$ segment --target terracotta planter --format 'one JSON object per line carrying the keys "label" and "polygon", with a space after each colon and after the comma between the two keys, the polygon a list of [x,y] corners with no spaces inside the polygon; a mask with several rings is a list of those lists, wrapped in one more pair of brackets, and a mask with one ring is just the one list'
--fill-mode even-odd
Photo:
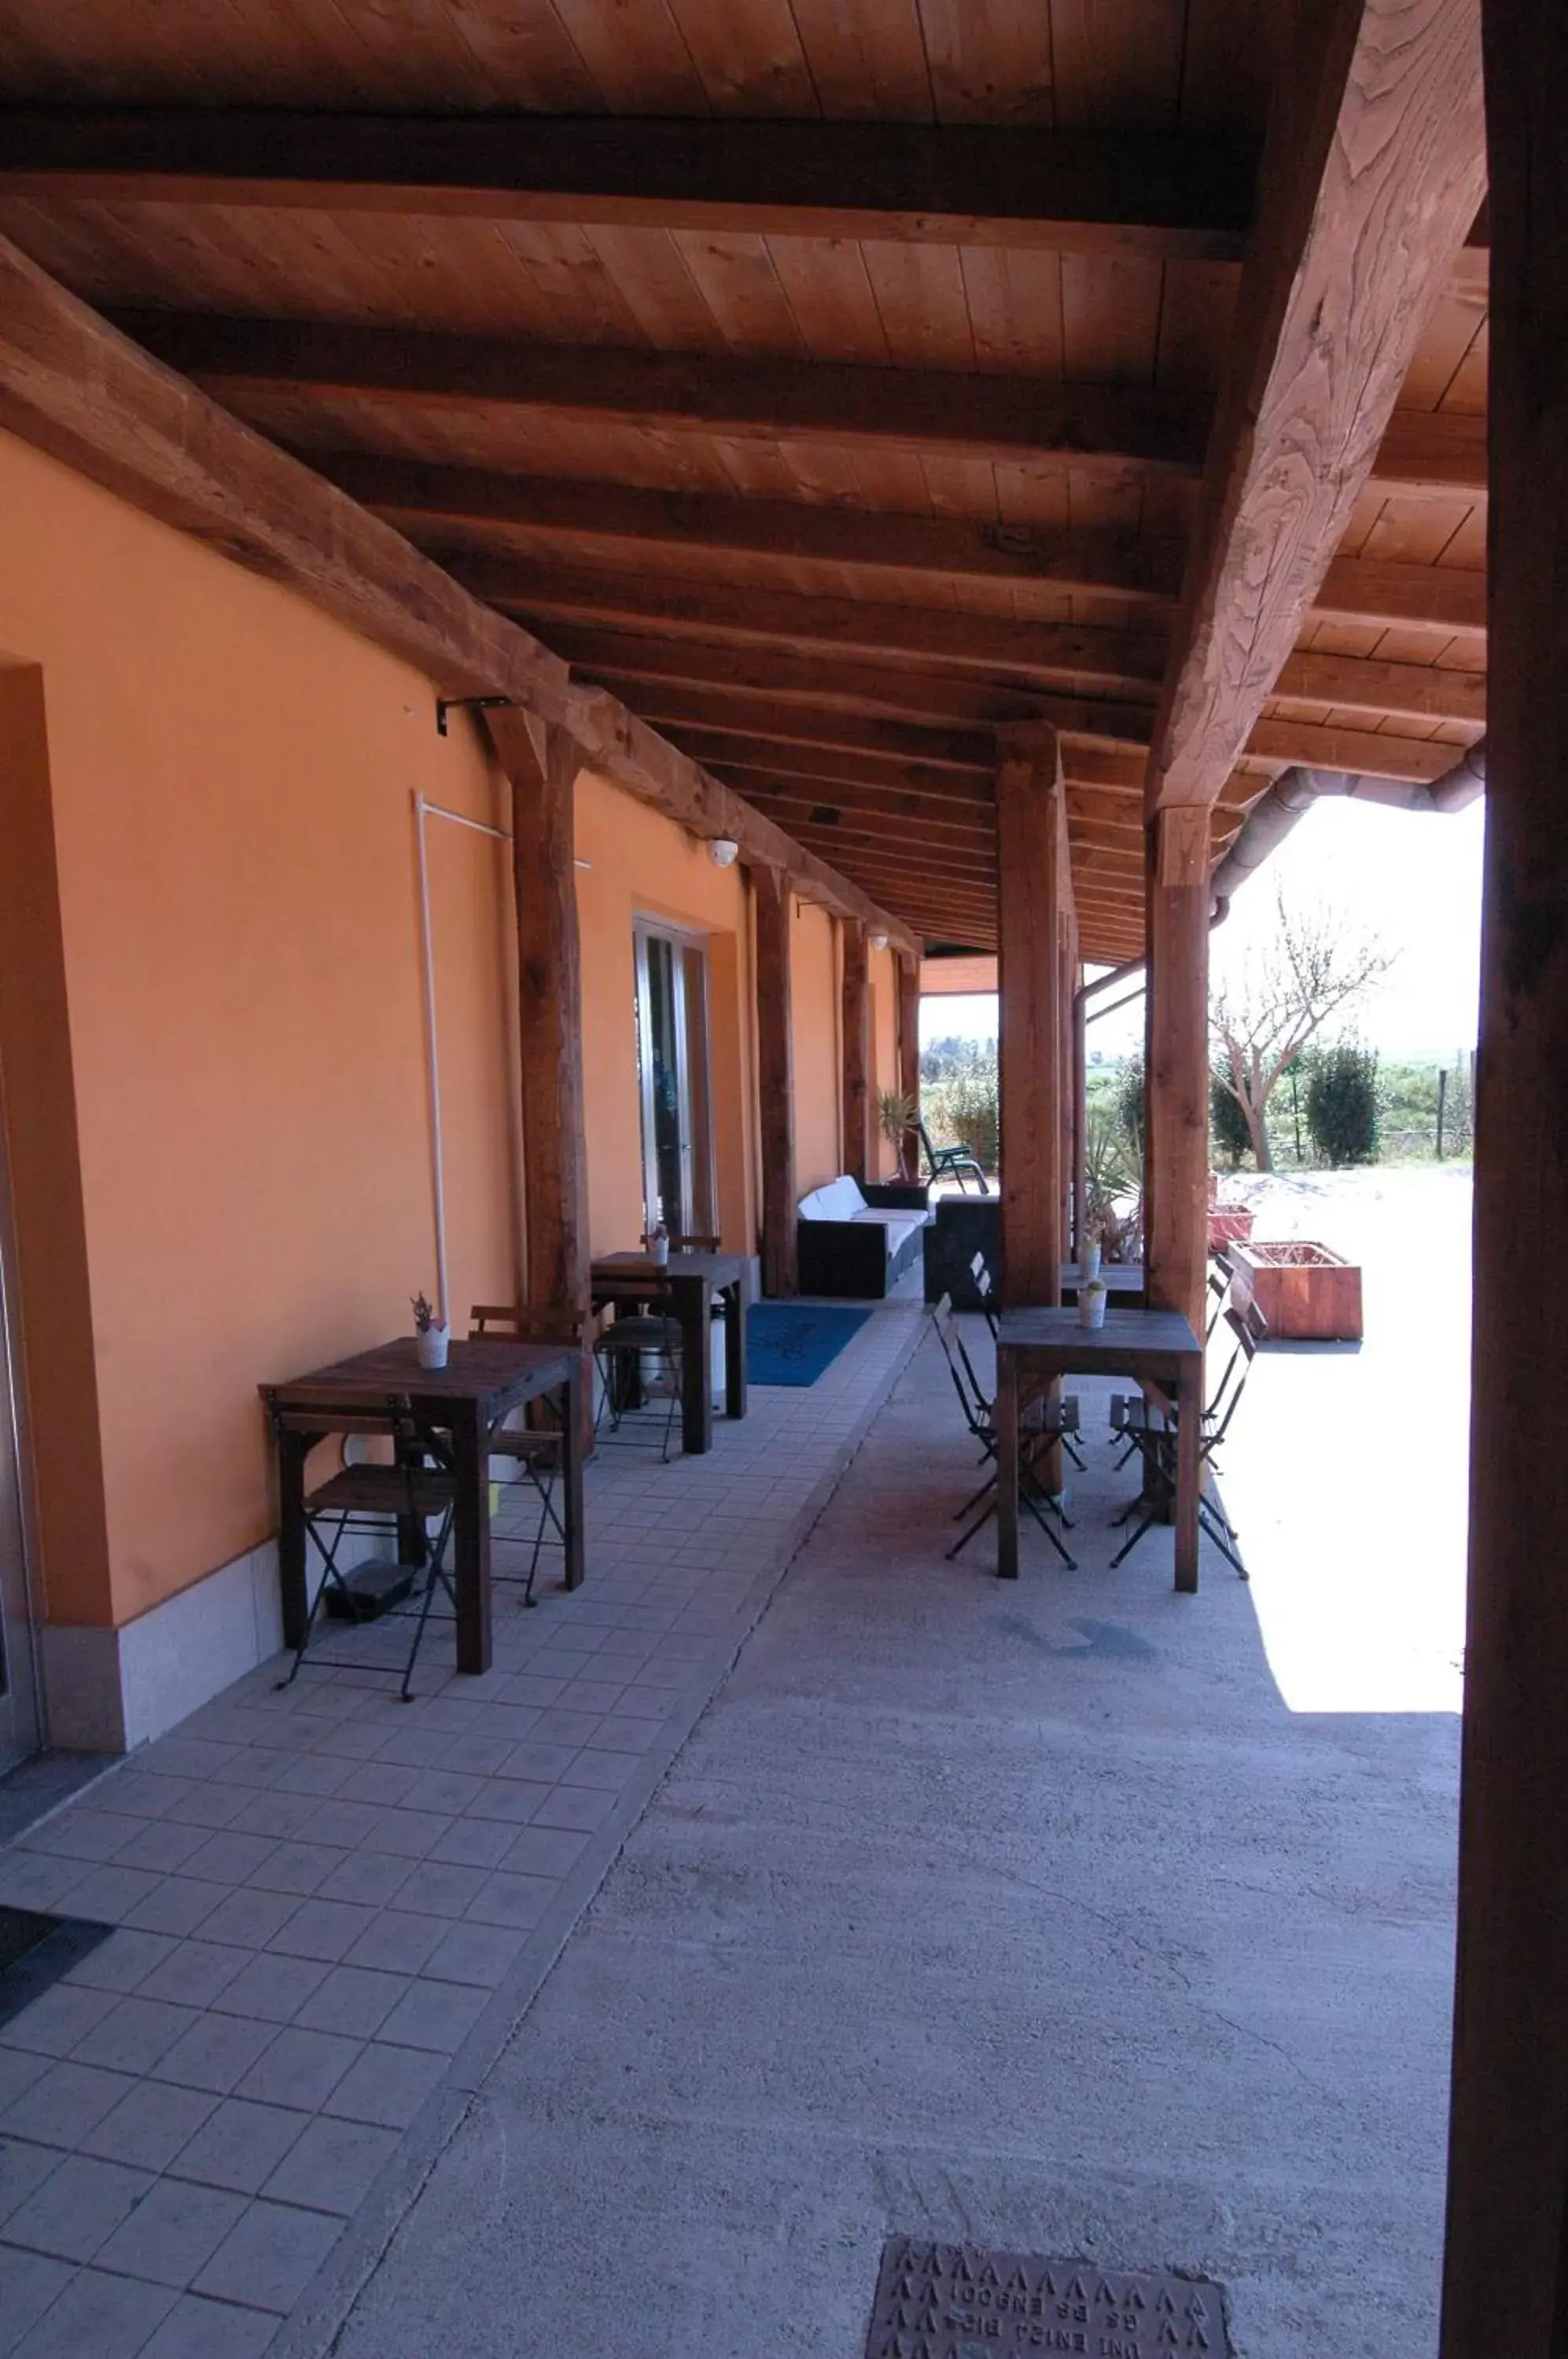
{"label": "terracotta planter", "polygon": [[1208,1216],[1208,1246],[1211,1253],[1250,1239],[1256,1216],[1250,1208],[1238,1205],[1211,1205]]}
{"label": "terracotta planter", "polygon": [[1359,1342],[1363,1336],[1362,1270],[1319,1243],[1305,1241],[1254,1242],[1231,1246],[1238,1284],[1249,1290],[1275,1339]]}

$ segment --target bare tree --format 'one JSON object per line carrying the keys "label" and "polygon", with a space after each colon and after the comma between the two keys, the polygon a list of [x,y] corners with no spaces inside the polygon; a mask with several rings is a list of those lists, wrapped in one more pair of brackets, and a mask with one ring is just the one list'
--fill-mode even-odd
{"label": "bare tree", "polygon": [[1276,886],[1276,929],[1266,949],[1249,954],[1237,978],[1219,993],[1211,1006],[1212,1060],[1215,1075],[1236,1099],[1244,1115],[1258,1169],[1272,1169],[1266,1124],[1269,1101],[1282,1074],[1328,1019],[1366,993],[1386,973],[1393,959],[1372,940],[1355,934],[1326,907],[1290,911]]}

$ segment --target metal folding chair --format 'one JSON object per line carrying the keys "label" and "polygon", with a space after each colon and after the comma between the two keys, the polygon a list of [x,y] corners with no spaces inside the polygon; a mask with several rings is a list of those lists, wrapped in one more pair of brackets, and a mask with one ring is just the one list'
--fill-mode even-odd
{"label": "metal folding chair", "polygon": [[[393,1450],[392,1463],[346,1463],[304,1498],[305,1529],[321,1560],[321,1572],[292,1666],[278,1687],[291,1686],[304,1663],[322,1605],[333,1604],[347,1621],[413,1619],[414,1636],[400,1676],[401,1700],[412,1701],[412,1678],[438,1585],[456,1607],[456,1593],[445,1563],[456,1498],[455,1480],[436,1436],[416,1424],[408,1396],[393,1396],[348,1416],[338,1403],[270,1405],[274,1430],[319,1435],[332,1432],[387,1438]],[[361,1536],[387,1539],[389,1525],[418,1532],[423,1561],[385,1558],[343,1571],[337,1560],[345,1540]],[[397,1669],[363,1651],[350,1658],[314,1654],[311,1667],[395,1672]],[[408,1596],[419,1592],[419,1604],[379,1606],[378,1598]],[[433,1545],[427,1530],[431,1520],[439,1520]]]}
{"label": "metal folding chair", "polygon": [[[618,1316],[594,1338],[593,1351],[599,1385],[594,1426],[597,1438],[608,1415],[610,1434],[628,1447],[657,1446],[621,1433],[627,1419],[644,1407],[648,1375],[646,1364],[652,1361],[654,1381],[664,1385],[669,1399],[658,1443],[662,1460],[667,1463],[682,1388],[684,1338],[681,1321],[668,1313],[652,1310]],[[648,1300],[659,1299],[658,1283],[649,1281]]]}
{"label": "metal folding chair", "polygon": [[[983,1252],[977,1250],[972,1259],[971,1269],[981,1301],[981,1308],[994,1343],[999,1334],[999,1321],[996,1310],[994,1282]],[[1086,1473],[1086,1464],[1067,1429],[1063,1428],[1060,1437],[1063,1448],[1078,1471]]]}
{"label": "metal folding chair", "polygon": [[[517,1427],[504,1425],[492,1429],[485,1442],[488,1461],[501,1460],[518,1467],[517,1477],[498,1479],[501,1490],[532,1490],[539,1501],[539,1516],[530,1542],[525,1535],[495,1530],[492,1535],[493,1582],[522,1585],[524,1608],[537,1605],[534,1591],[540,1554],[552,1527],[556,1537],[549,1545],[565,1548],[565,1527],[554,1498],[556,1482],[562,1466],[562,1436],[558,1426]],[[475,1305],[471,1310],[470,1340],[500,1333],[521,1334],[521,1314],[516,1306]],[[495,1559],[495,1549],[515,1547],[529,1550],[526,1573],[509,1571]],[[553,1408],[546,1403],[529,1404],[531,1413],[553,1416]]]}
{"label": "metal folding chair", "polygon": [[[1164,1517],[1174,1489],[1178,1423],[1175,1407],[1153,1407],[1143,1395],[1114,1396],[1110,1419],[1143,1459],[1150,1478],[1145,1494],[1135,1499],[1116,1521],[1129,1520],[1141,1506],[1144,1511],[1130,1538],[1110,1561],[1115,1570],[1158,1519]],[[1203,1414],[1199,1448],[1199,1481],[1214,1468],[1245,1388],[1258,1342],[1267,1332],[1267,1324],[1254,1304],[1242,1310],[1227,1308],[1221,1316],[1235,1340],[1229,1357]],[[1210,1499],[1199,1487],[1199,1524],[1244,1581],[1250,1577],[1236,1549],[1237,1533],[1215,1498]]]}
{"label": "metal folding chair", "polygon": [[[1044,1448],[1078,1428],[1077,1397],[1069,1396],[1061,1401],[1031,1403],[1029,1422],[1020,1436],[1019,1496],[1069,1569],[1077,1566],[1046,1514],[1051,1513],[1065,1528],[1071,1527],[1059,1504],[1034,1477],[1034,1461]],[[951,1298],[944,1294],[930,1312],[966,1423],[985,1459],[995,1467],[998,1443],[993,1403],[986,1397],[953,1317]],[[994,1470],[954,1514],[955,1522],[974,1517],[946,1554],[949,1560],[956,1558],[996,1511],[997,1477]]]}

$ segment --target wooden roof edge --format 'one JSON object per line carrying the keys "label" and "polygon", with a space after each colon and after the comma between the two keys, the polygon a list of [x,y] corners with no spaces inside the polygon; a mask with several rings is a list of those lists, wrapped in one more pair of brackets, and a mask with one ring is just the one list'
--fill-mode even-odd
{"label": "wooden roof edge", "polygon": [[136,345],[5,239],[0,237],[0,424],[154,516],[305,598],[366,638],[415,666],[450,696],[499,695],[567,729],[583,746],[585,760],[698,835],[733,838],[746,855],[786,870],[800,894],[869,924],[913,951],[913,934],[628,711],[609,690],[584,689],[567,664],[520,625],[484,604],[397,531]]}

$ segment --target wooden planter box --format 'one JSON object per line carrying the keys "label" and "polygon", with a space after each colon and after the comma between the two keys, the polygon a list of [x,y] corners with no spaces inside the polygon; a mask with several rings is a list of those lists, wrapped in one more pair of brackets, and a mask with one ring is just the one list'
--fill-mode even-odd
{"label": "wooden planter box", "polygon": [[1247,1206],[1212,1204],[1208,1215],[1208,1245],[1210,1253],[1246,1242],[1251,1237],[1255,1218],[1252,1209]]}
{"label": "wooden planter box", "polygon": [[1319,1243],[1303,1241],[1254,1242],[1235,1245],[1232,1251],[1238,1280],[1250,1290],[1275,1339],[1359,1342],[1363,1336],[1362,1270]]}

